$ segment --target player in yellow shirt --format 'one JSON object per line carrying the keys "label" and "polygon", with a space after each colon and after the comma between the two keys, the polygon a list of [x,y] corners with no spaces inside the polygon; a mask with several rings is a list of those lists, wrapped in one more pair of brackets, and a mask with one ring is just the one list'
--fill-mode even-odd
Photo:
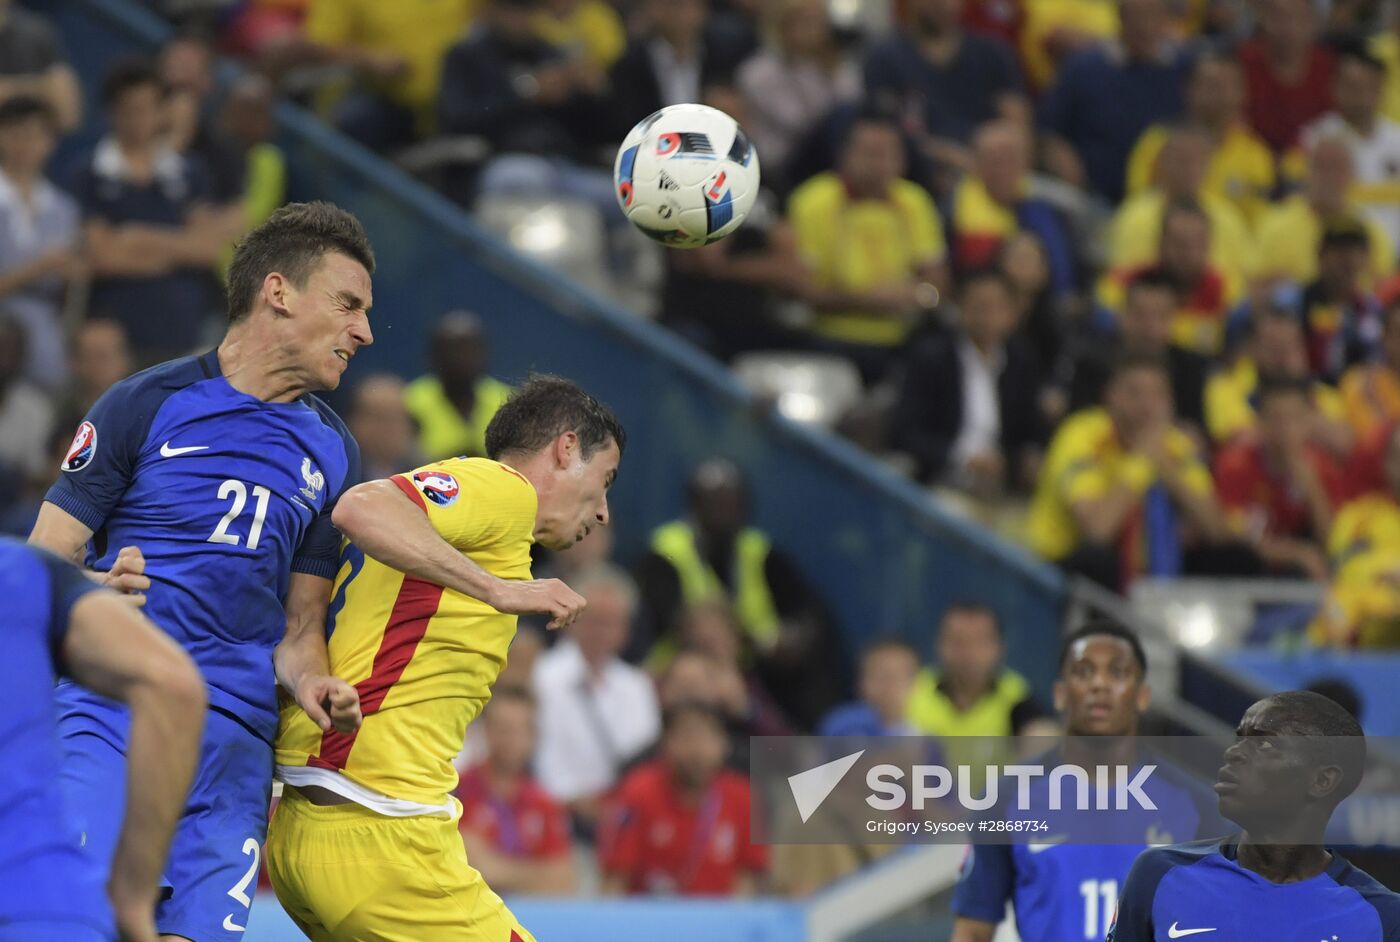
{"label": "player in yellow shirt", "polygon": [[347,491],[334,519],[346,537],[329,616],[328,657],[336,672],[358,690],[365,721],[354,735],[323,730],[292,704],[283,709],[276,749],[277,777],[286,785],[266,843],[269,873],[282,905],[314,942],[532,942],[532,938],[469,864],[456,825],[462,807],[451,794],[458,781],[452,764],[470,724],[487,702],[514,635],[517,613],[548,613],[553,628],[573,622],[584,600],[558,580],[531,580],[530,546],[564,549],[609,520],[607,491],[616,475],[626,434],[610,411],[567,380],[542,376],[528,381],[495,416],[485,435],[489,459],[450,459]]}

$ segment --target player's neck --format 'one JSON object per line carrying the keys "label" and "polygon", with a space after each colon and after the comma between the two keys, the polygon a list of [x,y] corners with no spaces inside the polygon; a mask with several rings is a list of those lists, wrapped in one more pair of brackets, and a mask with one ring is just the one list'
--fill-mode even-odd
{"label": "player's neck", "polygon": [[[1241,836],[1236,858],[1239,865],[1258,874],[1273,883],[1301,882],[1322,873],[1331,863],[1331,854],[1319,843],[1322,836],[1320,832],[1308,835],[1310,840],[1293,843],[1257,842],[1246,832]],[[1285,826],[1284,830],[1303,829],[1318,831],[1315,827],[1302,822]],[[1304,835],[1287,835],[1285,839],[1300,838]]]}
{"label": "player's neck", "polygon": [[217,351],[221,371],[225,379],[234,389],[266,402],[291,402],[310,391],[297,364],[294,353],[264,334],[254,334],[251,329],[236,327],[229,331]]}

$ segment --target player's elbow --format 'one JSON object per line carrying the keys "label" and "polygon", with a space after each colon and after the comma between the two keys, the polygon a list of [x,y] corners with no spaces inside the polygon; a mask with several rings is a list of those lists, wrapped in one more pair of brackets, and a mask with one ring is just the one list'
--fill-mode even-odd
{"label": "player's elbow", "polygon": [[332,522],[339,531],[357,544],[367,534],[378,496],[374,487],[375,482],[368,482],[356,486],[347,491],[337,502],[332,513]]}

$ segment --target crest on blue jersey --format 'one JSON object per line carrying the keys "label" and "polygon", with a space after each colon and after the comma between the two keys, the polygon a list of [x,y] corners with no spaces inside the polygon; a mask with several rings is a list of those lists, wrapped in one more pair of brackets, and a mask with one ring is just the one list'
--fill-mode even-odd
{"label": "crest on blue jersey", "polygon": [[427,499],[440,506],[449,506],[457,500],[460,494],[459,484],[453,476],[445,472],[432,470],[425,470],[414,473],[413,478],[416,485]]}
{"label": "crest on blue jersey", "polygon": [[325,486],[325,478],[322,472],[313,468],[311,457],[305,457],[301,467],[301,473],[306,485],[300,489],[301,493],[311,500],[316,500]]}
{"label": "crest on blue jersey", "polygon": [[88,465],[94,456],[97,437],[95,426],[89,421],[83,421],[79,427],[61,465],[61,471],[72,472],[80,470]]}

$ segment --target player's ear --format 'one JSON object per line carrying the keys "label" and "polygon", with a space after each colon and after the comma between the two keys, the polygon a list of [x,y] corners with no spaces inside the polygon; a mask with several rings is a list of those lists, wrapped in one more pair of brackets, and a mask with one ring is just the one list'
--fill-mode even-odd
{"label": "player's ear", "polygon": [[1309,796],[1316,798],[1322,798],[1332,794],[1340,787],[1345,776],[1344,770],[1340,766],[1334,765],[1325,765],[1318,768],[1313,775],[1309,788]]}
{"label": "player's ear", "polygon": [[1066,708],[1066,692],[1064,683],[1060,680],[1056,680],[1052,688],[1053,704],[1057,713],[1063,713]]}
{"label": "player's ear", "polygon": [[291,287],[287,279],[280,273],[274,271],[266,274],[262,287],[262,297],[279,316],[291,316],[286,299]]}
{"label": "player's ear", "polygon": [[1139,685],[1136,697],[1136,705],[1138,713],[1142,714],[1146,712],[1151,704],[1152,694],[1150,686],[1144,679]]}
{"label": "player's ear", "polygon": [[570,466],[579,450],[579,442],[577,433],[571,430],[558,435],[554,443],[554,454],[557,465],[562,469]]}

